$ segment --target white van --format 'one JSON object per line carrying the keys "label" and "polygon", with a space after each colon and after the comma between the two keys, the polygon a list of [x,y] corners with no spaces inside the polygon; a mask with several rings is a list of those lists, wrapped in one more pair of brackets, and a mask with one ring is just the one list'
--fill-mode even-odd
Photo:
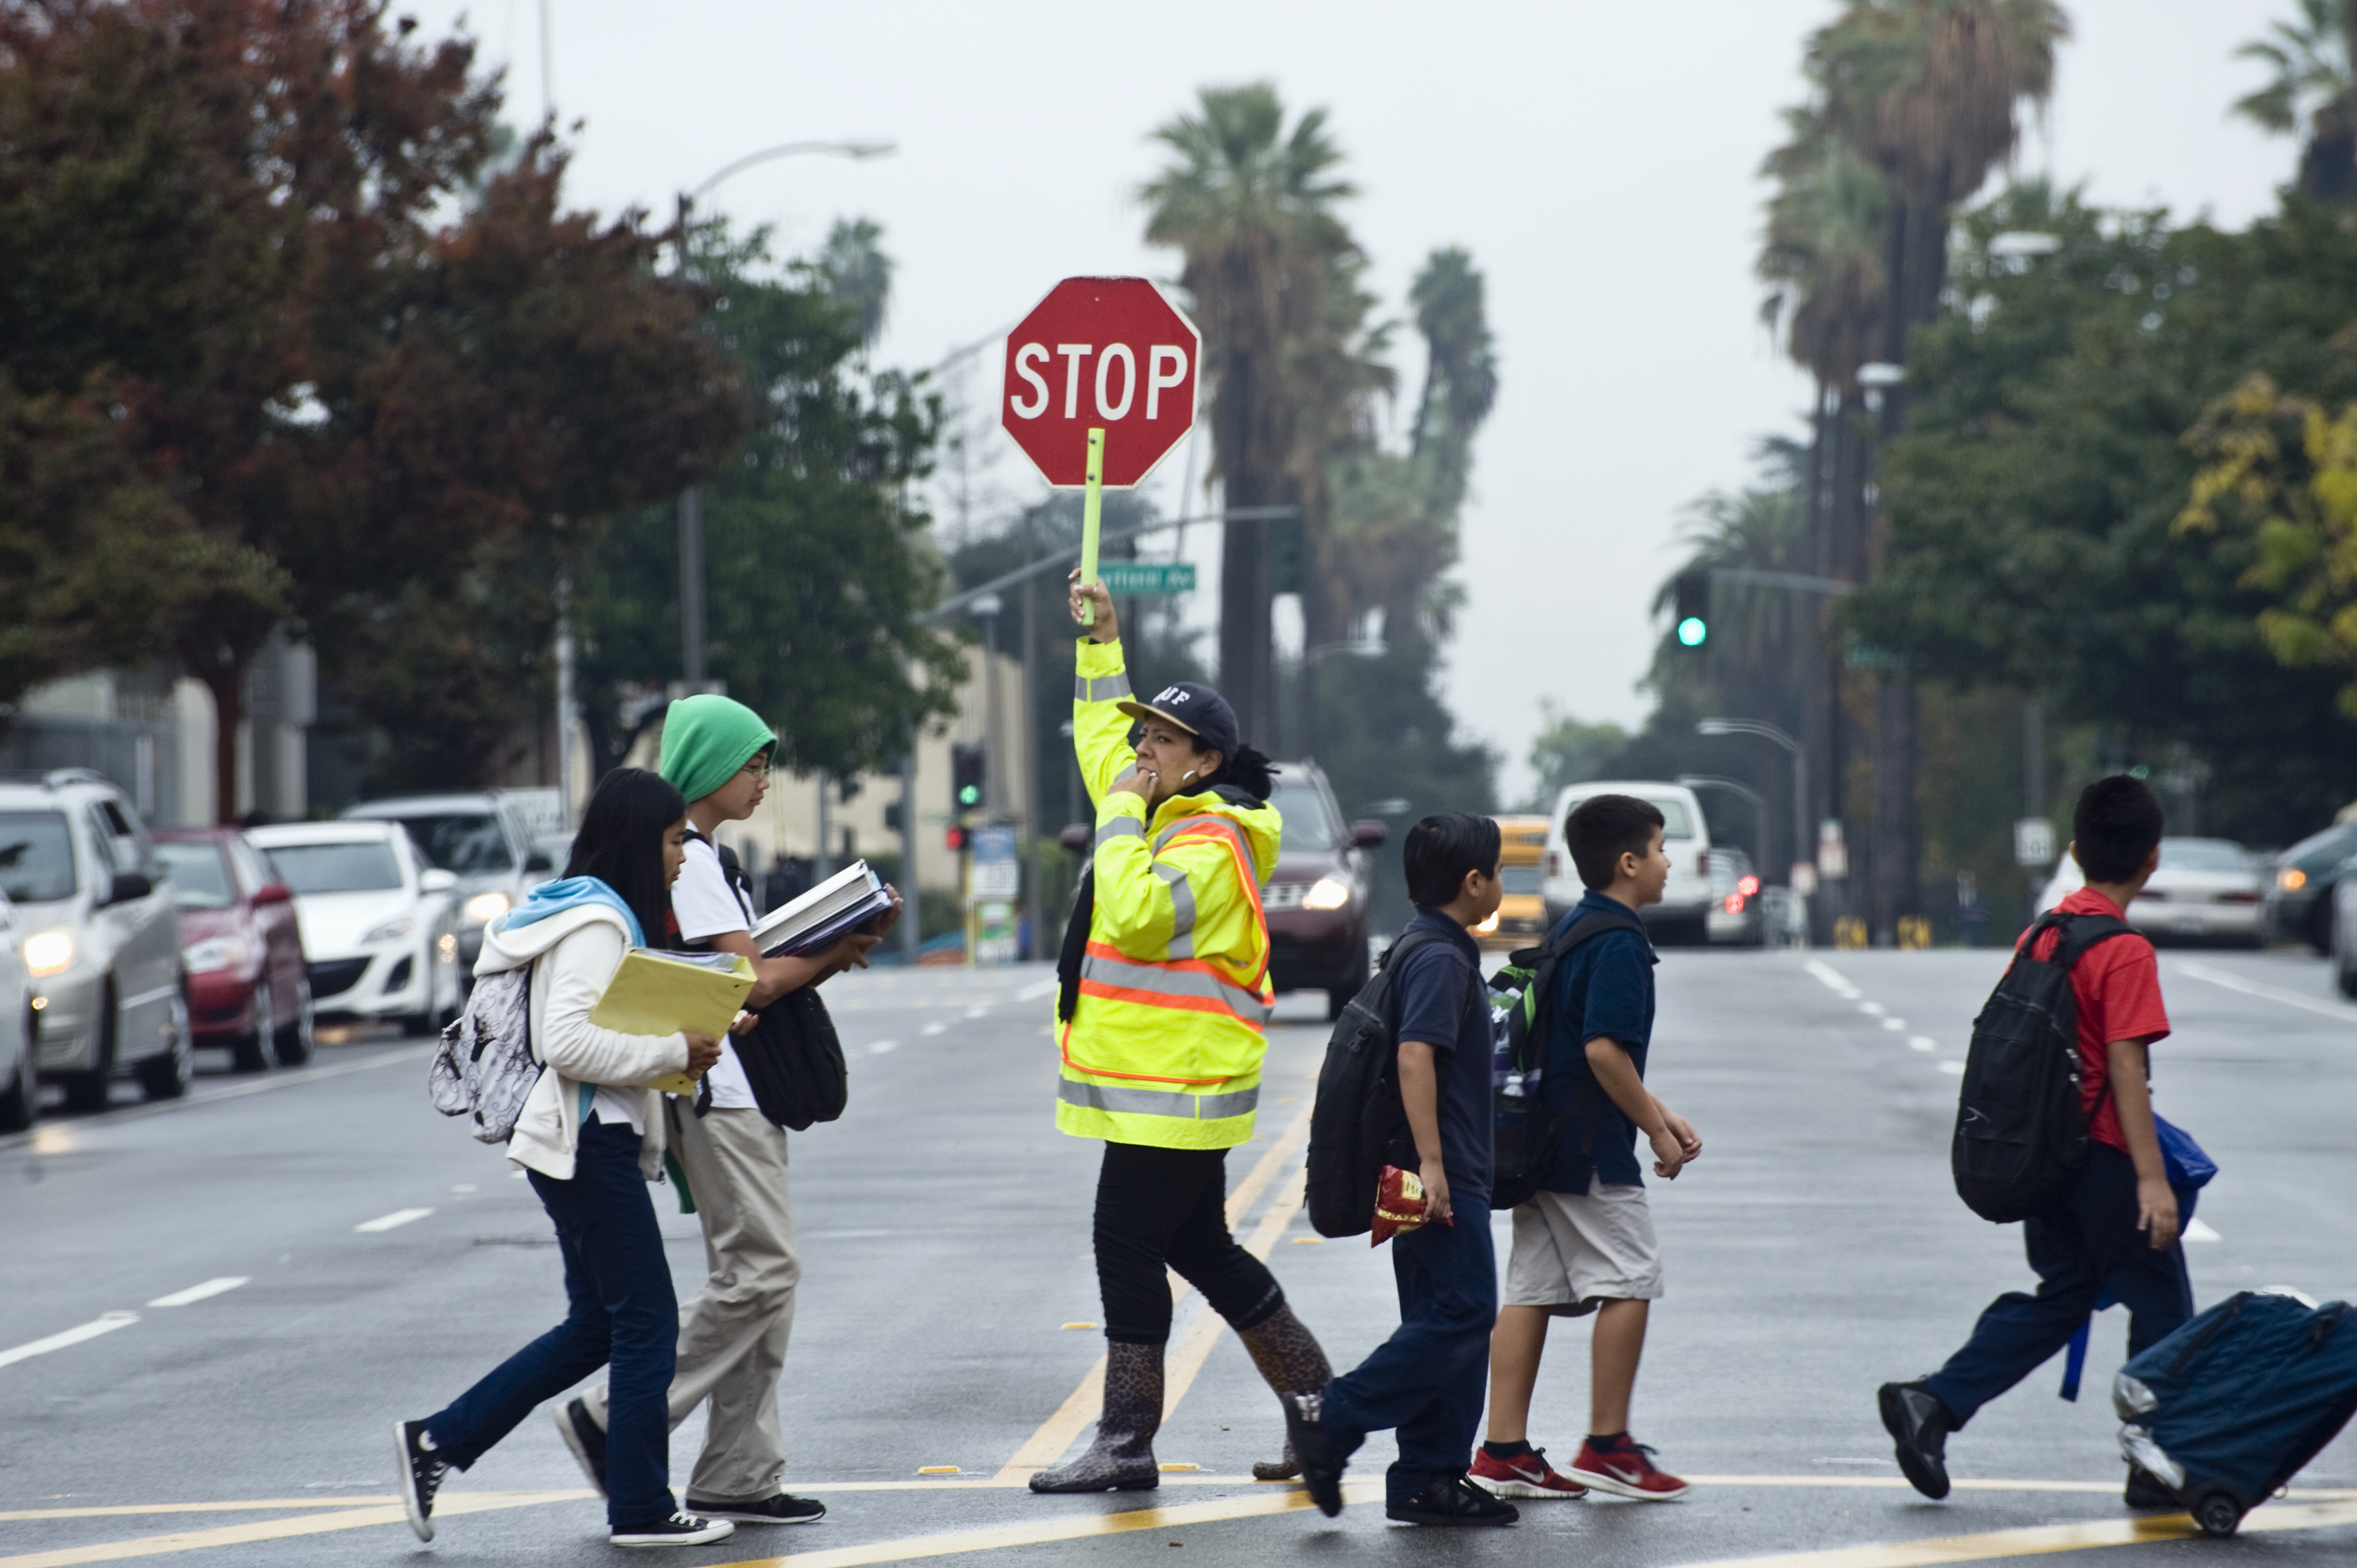
{"label": "white van", "polygon": [[1709,865],[1710,840],[1706,822],[1695,792],[1677,784],[1659,781],[1598,780],[1566,786],[1558,794],[1550,815],[1547,840],[1545,894],[1550,926],[1580,899],[1585,891],[1566,846],[1563,826],[1569,811],[1583,800],[1600,794],[1628,794],[1649,801],[1663,813],[1665,853],[1673,865],[1662,902],[1640,912],[1658,943],[1701,943],[1706,940],[1706,921],[1712,900]]}

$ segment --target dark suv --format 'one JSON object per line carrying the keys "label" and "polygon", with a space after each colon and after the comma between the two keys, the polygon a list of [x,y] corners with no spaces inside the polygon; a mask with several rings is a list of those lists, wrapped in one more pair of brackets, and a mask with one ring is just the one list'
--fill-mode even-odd
{"label": "dark suv", "polygon": [[1329,997],[1329,1016],[1337,1016],[1367,979],[1371,969],[1368,932],[1371,890],[1366,852],[1385,842],[1386,829],[1380,822],[1365,821],[1346,826],[1324,775],[1313,762],[1278,764],[1272,801],[1283,818],[1279,858],[1262,897],[1272,940],[1271,973],[1277,992],[1323,990]]}

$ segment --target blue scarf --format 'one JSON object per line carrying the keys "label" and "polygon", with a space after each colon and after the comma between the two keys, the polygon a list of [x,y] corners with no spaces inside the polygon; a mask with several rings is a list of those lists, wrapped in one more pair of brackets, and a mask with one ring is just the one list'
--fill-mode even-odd
{"label": "blue scarf", "polygon": [[523,903],[499,919],[494,929],[503,932],[523,927],[569,909],[593,905],[603,906],[619,914],[628,927],[632,947],[646,946],[645,935],[637,914],[611,886],[597,877],[582,876],[547,882],[533,889]]}

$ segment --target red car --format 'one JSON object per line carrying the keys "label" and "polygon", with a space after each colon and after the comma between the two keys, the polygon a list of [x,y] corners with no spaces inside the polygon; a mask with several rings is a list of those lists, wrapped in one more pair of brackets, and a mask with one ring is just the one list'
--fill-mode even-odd
{"label": "red car", "polygon": [[263,858],[235,829],[159,830],[155,833],[156,855],[175,886],[194,1045],[229,1048],[237,1071],[253,1072],[306,1062],[313,1050],[313,1010],[302,943],[289,889],[274,877]]}

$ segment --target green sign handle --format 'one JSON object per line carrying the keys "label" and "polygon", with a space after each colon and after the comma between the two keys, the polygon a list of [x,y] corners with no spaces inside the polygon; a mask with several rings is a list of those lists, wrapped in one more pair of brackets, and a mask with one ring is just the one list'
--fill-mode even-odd
{"label": "green sign handle", "polygon": [[[1106,432],[1101,428],[1089,428],[1087,435],[1087,453],[1080,580],[1084,586],[1098,582],[1098,559],[1102,509],[1102,480]],[[1093,602],[1084,600],[1082,608],[1082,625],[1093,626]]]}

